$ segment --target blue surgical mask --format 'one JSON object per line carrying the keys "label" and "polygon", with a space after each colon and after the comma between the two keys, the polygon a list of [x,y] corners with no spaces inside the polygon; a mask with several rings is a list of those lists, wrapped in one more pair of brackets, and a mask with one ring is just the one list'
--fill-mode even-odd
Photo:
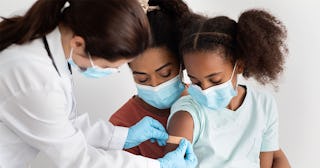
{"label": "blue surgical mask", "polygon": [[166,109],[170,108],[175,101],[180,97],[184,89],[184,84],[181,82],[180,75],[179,75],[155,87],[145,85],[137,84],[136,84],[138,92],[138,96],[142,99],[147,103],[159,109]]}
{"label": "blue surgical mask", "polygon": [[208,108],[216,110],[224,108],[230,103],[231,99],[237,95],[237,83],[235,89],[232,83],[232,79],[235,72],[236,67],[236,63],[231,76],[231,77],[228,81],[224,83],[219,85],[213,86],[205,90],[202,90],[199,86],[192,84],[188,89],[189,94],[200,104]]}
{"label": "blue surgical mask", "polygon": [[91,64],[91,67],[86,68],[86,70],[81,70],[81,68],[74,62],[72,58],[73,54],[73,48],[71,48],[70,55],[68,59],[68,63],[74,67],[76,69],[83,75],[86,77],[91,78],[99,78],[108,76],[115,73],[119,72],[119,69],[117,68],[101,68],[98,66],[94,65],[90,54],[87,55],[89,55],[89,59]]}

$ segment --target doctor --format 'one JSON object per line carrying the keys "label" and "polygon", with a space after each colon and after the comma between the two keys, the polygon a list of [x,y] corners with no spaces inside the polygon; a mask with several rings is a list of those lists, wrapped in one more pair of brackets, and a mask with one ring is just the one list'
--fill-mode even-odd
{"label": "doctor", "polygon": [[130,0],[38,0],[27,12],[24,16],[4,19],[0,24],[0,168],[17,168],[26,167],[40,151],[48,156],[58,168],[94,168],[98,167],[133,168],[192,168],[196,166],[197,160],[188,141],[182,140],[178,148],[174,151],[157,160],[141,157],[124,152],[120,149],[134,147],[147,140],[154,139],[161,145],[165,145],[168,135],[160,123],[150,117],[146,117],[130,128],[116,127],[104,121],[90,125],[87,115],[77,116],[72,87],[71,68],[67,65],[71,65],[87,77],[99,78],[117,72],[120,65],[131,61],[146,49],[149,43],[150,32],[148,21],[138,2]]}

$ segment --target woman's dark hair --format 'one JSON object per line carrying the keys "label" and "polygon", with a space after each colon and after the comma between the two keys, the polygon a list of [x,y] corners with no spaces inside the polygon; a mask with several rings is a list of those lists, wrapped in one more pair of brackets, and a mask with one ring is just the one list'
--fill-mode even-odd
{"label": "woman's dark hair", "polygon": [[[1,51],[13,44],[23,44],[33,40],[44,36],[54,30],[60,24],[67,26],[77,35],[84,38],[86,45],[86,50],[93,55],[101,57],[110,61],[115,61],[124,58],[133,58],[145,50],[148,46],[150,42],[150,29],[148,21],[139,3],[135,0],[38,0],[27,12],[24,16],[20,16],[9,18],[5,18],[0,24],[0,51]],[[67,2],[71,5],[63,10],[63,8]]]}
{"label": "woman's dark hair", "polygon": [[288,50],[285,42],[287,34],[285,26],[276,18],[267,11],[254,9],[253,10],[249,10],[241,14],[237,24],[237,22],[225,16],[220,16],[212,18],[189,19],[189,25],[184,29],[183,38],[180,45],[180,50],[183,55],[194,52],[221,51],[225,54],[223,55],[234,64],[238,60],[242,62],[244,67],[243,75],[245,78],[254,77],[259,83],[264,84],[277,80],[279,75],[283,70],[283,66]]}
{"label": "woman's dark hair", "polygon": [[179,59],[180,56],[179,51],[179,43],[181,39],[182,32],[181,31],[181,25],[180,21],[184,18],[190,16],[190,11],[187,5],[181,0],[150,0],[149,3],[150,6],[153,7],[157,6],[159,8],[147,12],[147,16],[150,24],[152,37],[150,48],[159,47],[165,47],[173,54]]}

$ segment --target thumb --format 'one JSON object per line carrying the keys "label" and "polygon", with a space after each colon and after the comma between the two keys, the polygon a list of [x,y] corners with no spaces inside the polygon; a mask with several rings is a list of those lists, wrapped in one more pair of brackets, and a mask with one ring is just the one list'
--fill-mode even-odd
{"label": "thumb", "polygon": [[149,137],[154,139],[166,141],[169,137],[166,131],[159,130],[157,129],[153,129],[152,131],[152,135],[151,136],[153,137]]}
{"label": "thumb", "polygon": [[186,157],[185,155],[186,160],[188,160],[194,162],[194,161],[197,162],[197,158],[193,151],[193,149],[191,143],[187,141],[187,142]]}
{"label": "thumb", "polygon": [[177,149],[176,150],[176,151],[178,155],[182,155],[184,158],[185,152],[186,154],[187,146],[188,146],[187,143],[186,139],[183,138],[183,140],[182,138]]}

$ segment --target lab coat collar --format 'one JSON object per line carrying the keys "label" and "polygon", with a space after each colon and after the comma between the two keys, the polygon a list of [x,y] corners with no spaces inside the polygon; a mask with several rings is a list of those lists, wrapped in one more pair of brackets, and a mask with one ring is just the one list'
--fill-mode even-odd
{"label": "lab coat collar", "polygon": [[52,32],[47,35],[46,36],[49,46],[51,52],[55,63],[61,75],[61,77],[70,77],[71,73],[68,67],[68,63],[66,59],[62,44],[61,39],[61,34],[58,27],[52,31]]}

